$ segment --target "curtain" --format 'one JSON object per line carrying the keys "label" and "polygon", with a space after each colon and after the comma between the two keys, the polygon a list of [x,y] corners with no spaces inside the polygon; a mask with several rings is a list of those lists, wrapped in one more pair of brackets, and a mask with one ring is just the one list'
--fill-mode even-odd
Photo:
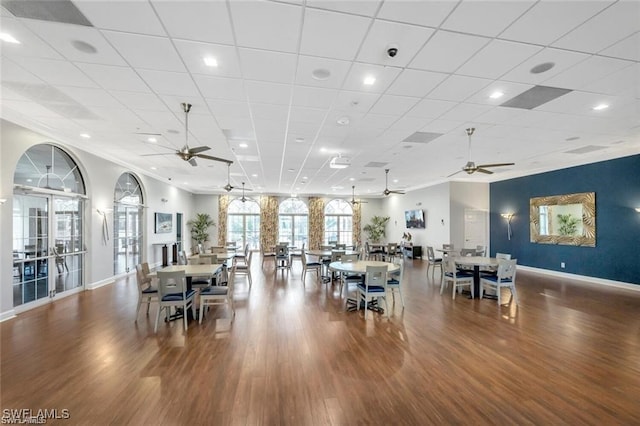
{"label": "curtain", "polygon": [[227,224],[228,208],[230,201],[229,195],[220,195],[218,198],[218,209],[219,213],[218,218],[218,245],[222,246],[226,246],[227,236]]}
{"label": "curtain", "polygon": [[264,250],[268,250],[271,247],[276,245],[278,229],[278,213],[279,203],[277,197],[269,196],[262,196],[260,199],[260,242],[261,246]]}
{"label": "curtain", "polygon": [[324,224],[324,199],[317,197],[309,197],[309,249],[315,250],[320,249],[323,242]]}
{"label": "curtain", "polygon": [[362,218],[361,209],[361,203],[356,203],[353,207],[353,216],[352,221],[353,243],[357,246],[356,249],[359,249],[361,245],[361,216]]}

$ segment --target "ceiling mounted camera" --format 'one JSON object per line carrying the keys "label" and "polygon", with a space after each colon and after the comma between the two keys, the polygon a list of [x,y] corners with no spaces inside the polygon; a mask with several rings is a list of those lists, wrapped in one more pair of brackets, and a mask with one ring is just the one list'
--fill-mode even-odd
{"label": "ceiling mounted camera", "polygon": [[398,49],[397,45],[389,45],[387,49],[387,55],[389,58],[393,58],[397,55],[398,51]]}

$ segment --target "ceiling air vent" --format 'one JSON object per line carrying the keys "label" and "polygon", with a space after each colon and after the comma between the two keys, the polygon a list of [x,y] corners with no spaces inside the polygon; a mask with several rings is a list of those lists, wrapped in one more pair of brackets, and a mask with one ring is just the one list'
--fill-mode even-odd
{"label": "ceiling air vent", "polygon": [[442,136],[442,133],[422,132],[416,132],[404,139],[402,142],[417,143],[426,143],[430,142],[439,137]]}
{"label": "ceiling air vent", "polygon": [[93,26],[89,20],[85,17],[71,1],[65,0],[3,0],[1,5],[17,17],[26,18],[53,22],[57,22],[85,26]]}
{"label": "ceiling air vent", "polygon": [[534,86],[534,87],[507,101],[499,106],[524,109],[528,109],[530,110],[535,108],[559,97],[571,92],[573,90],[542,86]]}

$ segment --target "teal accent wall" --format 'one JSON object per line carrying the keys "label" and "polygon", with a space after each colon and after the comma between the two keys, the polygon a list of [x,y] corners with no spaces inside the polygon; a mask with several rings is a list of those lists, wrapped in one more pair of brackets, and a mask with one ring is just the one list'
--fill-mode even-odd
{"label": "teal accent wall", "polygon": [[[640,206],[640,155],[621,158],[503,181],[490,184],[490,250],[492,257],[497,252],[511,253],[521,265],[629,283],[640,284],[640,214],[634,210]],[[595,191],[596,203],[596,247],[583,247],[560,245],[539,244],[530,242],[529,220],[529,198]],[[512,239],[508,240],[506,220],[499,215],[504,212],[516,213],[511,223]],[[561,262],[565,262],[565,268],[561,269]]]}

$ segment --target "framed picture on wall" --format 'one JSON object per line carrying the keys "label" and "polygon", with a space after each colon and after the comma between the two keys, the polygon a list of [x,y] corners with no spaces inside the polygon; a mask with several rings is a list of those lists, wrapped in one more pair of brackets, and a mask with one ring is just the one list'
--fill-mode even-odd
{"label": "framed picture on wall", "polygon": [[171,213],[155,213],[155,233],[168,233],[172,232],[172,228],[173,226],[172,222],[173,216]]}

